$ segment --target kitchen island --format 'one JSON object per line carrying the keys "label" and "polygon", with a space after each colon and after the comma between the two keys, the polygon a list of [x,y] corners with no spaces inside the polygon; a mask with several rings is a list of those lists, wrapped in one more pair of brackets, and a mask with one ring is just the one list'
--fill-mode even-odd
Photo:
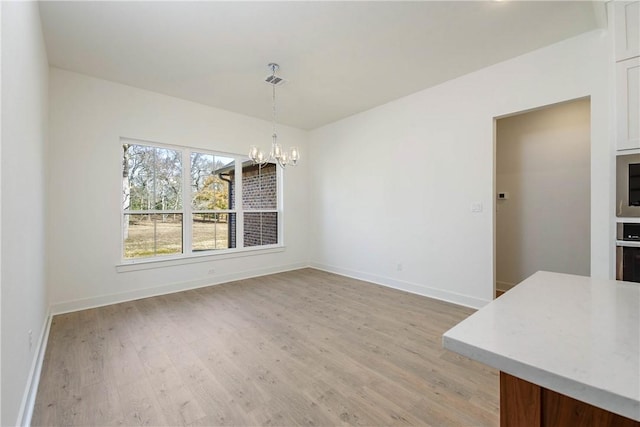
{"label": "kitchen island", "polygon": [[445,348],[500,370],[500,404],[501,426],[547,426],[551,425],[640,426],[640,284],[539,271],[442,335]]}

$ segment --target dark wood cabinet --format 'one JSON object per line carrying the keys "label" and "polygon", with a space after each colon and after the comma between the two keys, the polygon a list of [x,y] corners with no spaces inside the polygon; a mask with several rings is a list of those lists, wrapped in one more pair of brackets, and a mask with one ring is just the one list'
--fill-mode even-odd
{"label": "dark wood cabinet", "polygon": [[500,372],[500,427],[565,427],[569,426],[584,427],[640,427],[640,422],[613,413],[553,391],[505,373]]}

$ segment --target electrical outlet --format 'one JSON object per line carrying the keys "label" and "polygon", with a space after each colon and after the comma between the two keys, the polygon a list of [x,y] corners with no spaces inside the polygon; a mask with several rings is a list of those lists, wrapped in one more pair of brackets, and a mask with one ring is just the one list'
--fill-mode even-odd
{"label": "electrical outlet", "polygon": [[28,336],[29,348],[31,351],[33,344],[32,330],[28,330]]}
{"label": "electrical outlet", "polygon": [[215,274],[215,270],[216,269],[212,268],[208,270],[208,274],[211,275]]}
{"label": "electrical outlet", "polygon": [[402,271],[403,269],[403,265],[402,263],[398,263],[396,269],[398,271]]}

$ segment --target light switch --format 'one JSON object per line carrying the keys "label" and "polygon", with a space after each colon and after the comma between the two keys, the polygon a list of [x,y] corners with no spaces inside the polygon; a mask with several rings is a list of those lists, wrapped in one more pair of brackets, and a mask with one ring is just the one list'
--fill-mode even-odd
{"label": "light switch", "polygon": [[474,213],[479,213],[483,211],[483,204],[480,202],[474,202],[476,203],[472,203],[471,210]]}

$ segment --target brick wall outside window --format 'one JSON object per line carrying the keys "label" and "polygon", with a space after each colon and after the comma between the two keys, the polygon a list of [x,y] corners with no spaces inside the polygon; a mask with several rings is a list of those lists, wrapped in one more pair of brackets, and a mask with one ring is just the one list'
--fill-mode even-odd
{"label": "brick wall outside window", "polygon": [[[259,168],[251,163],[243,165],[243,209],[247,210],[244,214],[244,247],[278,244],[278,212],[251,212],[250,209],[260,209],[277,210],[277,170],[275,164],[269,164]],[[236,218],[234,215],[230,220],[230,237],[231,247],[235,247],[236,239]],[[235,185],[234,173],[230,172],[232,183],[230,191],[232,200],[235,196]]]}

